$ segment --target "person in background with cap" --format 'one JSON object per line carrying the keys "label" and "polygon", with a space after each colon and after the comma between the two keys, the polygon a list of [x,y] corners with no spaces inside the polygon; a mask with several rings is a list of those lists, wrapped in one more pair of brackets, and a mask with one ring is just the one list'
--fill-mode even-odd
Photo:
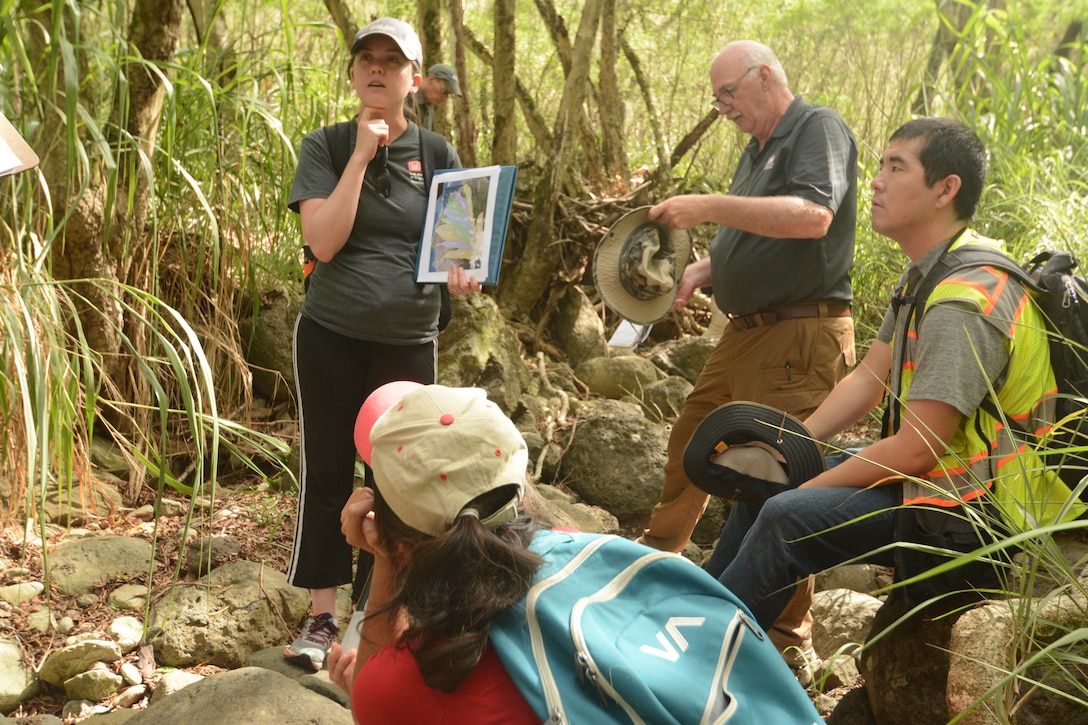
{"label": "person in background with cap", "polygon": [[442,64],[435,64],[428,70],[427,75],[416,94],[417,107],[419,119],[419,125],[434,132],[435,118],[434,107],[445,103],[450,96],[461,96],[458,77],[454,69],[448,65]]}
{"label": "person in background with cap", "polygon": [[[340,633],[335,611],[337,587],[352,580],[353,551],[338,531],[339,514],[353,487],[356,457],[352,425],[369,392],[388,381],[407,378],[426,383],[435,381],[441,293],[439,286],[415,283],[415,262],[428,199],[422,160],[426,132],[405,117],[405,104],[422,82],[420,41],[410,24],[384,17],[362,28],[353,39],[349,75],[360,106],[355,119],[314,131],[303,138],[289,201],[290,208],[300,214],[303,239],[317,259],[295,328],[293,341],[301,443],[300,498],[288,581],[311,592],[311,615],[299,636],[284,651],[285,657],[315,670],[322,669],[328,646]],[[457,266],[450,271],[448,286],[452,295],[476,292],[481,286]],[[439,168],[459,168],[458,156],[443,138],[427,141],[444,149]]]}
{"label": "person in background with cap", "polygon": [[[674,305],[678,309],[687,304],[696,288],[712,285],[715,304],[730,318],[671,431],[660,499],[640,540],[658,549],[677,552],[685,546],[709,499],[686,478],[682,464],[683,453],[696,427],[710,412],[729,401],[744,400],[769,405],[802,418],[812,412],[855,362],[853,322],[850,315],[857,195],[857,147],[850,129],[835,111],[806,103],[790,91],[784,70],[772,51],[760,43],[744,39],[726,45],[709,67],[714,108],[752,137],[743,153],[727,194],[676,196],[651,208],[649,219],[684,230],[709,221],[720,225],[707,257],[685,267]],[[796,646],[807,649],[811,618],[808,612],[811,584],[802,591],[792,618],[769,632],[783,651]]]}
{"label": "person in background with cap", "polygon": [[[954,539],[931,538],[944,530],[978,538],[975,521],[1000,532],[993,515],[1019,530],[1073,519],[1085,510],[1057,475],[1040,461],[1034,441],[1026,443],[982,404],[995,392],[998,409],[1010,420],[1028,421],[1034,434],[1044,438],[1054,422],[1053,379],[1044,320],[1029,293],[1008,273],[989,266],[970,267],[939,283],[929,297],[922,326],[909,297],[946,250],[969,244],[1001,248],[1001,243],[983,238],[969,228],[985,184],[986,150],[976,134],[959,121],[920,117],[893,132],[872,184],[872,229],[896,242],[911,260],[868,353],[805,422],[814,440],[828,440],[871,413],[888,393],[889,413],[882,439],[798,486],[770,498],[747,523],[730,516],[707,569],[746,603],[762,626],[771,626],[787,605],[793,580],[852,560],[894,566],[900,582],[947,560],[941,557],[914,571],[903,565],[915,561],[915,549],[892,546],[919,515],[925,521],[930,545],[953,546]],[[967,580],[940,593],[966,586],[991,587],[992,569],[984,562],[972,562],[971,574],[950,572]],[[903,595],[911,605],[920,603],[908,584]],[[930,583],[920,601],[943,587]]]}

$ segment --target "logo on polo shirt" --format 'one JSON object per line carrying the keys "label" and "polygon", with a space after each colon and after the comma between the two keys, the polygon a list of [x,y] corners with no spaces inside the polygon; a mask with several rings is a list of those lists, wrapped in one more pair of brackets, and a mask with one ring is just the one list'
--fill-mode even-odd
{"label": "logo on polo shirt", "polygon": [[420,160],[410,160],[407,164],[407,168],[410,180],[413,184],[422,185],[424,184],[424,179],[422,171],[422,164]]}

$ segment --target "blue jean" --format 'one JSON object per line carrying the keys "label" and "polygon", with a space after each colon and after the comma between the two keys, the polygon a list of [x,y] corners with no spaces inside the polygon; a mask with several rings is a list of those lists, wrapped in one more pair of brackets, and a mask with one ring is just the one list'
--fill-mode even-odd
{"label": "blue jean", "polygon": [[706,568],[746,604],[764,629],[771,628],[793,595],[797,579],[854,559],[889,566],[893,564],[892,550],[875,551],[894,542],[895,508],[902,503],[901,485],[891,484],[870,489],[836,487],[791,489],[767,500],[761,508],[735,503]]}

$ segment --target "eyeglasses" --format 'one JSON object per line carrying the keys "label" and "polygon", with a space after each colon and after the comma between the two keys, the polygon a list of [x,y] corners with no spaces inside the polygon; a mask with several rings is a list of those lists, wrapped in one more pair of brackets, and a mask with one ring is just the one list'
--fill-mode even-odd
{"label": "eyeglasses", "polygon": [[371,187],[374,192],[386,198],[390,197],[391,189],[391,177],[388,167],[388,146],[379,146],[373,158],[367,167],[364,178],[365,183]]}
{"label": "eyeglasses", "polygon": [[759,66],[748,67],[737,80],[714,96],[714,100],[711,103],[712,108],[719,113],[724,113],[724,108],[732,106],[734,99],[734,91],[744,78],[753,70],[757,70]]}
{"label": "eyeglasses", "polygon": [[400,69],[407,65],[410,61],[402,54],[394,52],[390,52],[380,56],[368,50],[361,50],[356,57],[360,65],[377,65],[386,71],[395,71]]}

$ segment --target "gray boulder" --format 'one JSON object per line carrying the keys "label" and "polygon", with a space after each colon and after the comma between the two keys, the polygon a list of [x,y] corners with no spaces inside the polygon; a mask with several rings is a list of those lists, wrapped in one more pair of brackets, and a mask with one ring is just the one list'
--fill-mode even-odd
{"label": "gray boulder", "polygon": [[160,664],[182,667],[205,663],[231,668],[242,666],[250,653],[288,640],[292,630],[308,614],[309,598],[306,590],[289,585],[281,572],[253,562],[239,561],[216,568],[196,586],[179,587],[152,607],[148,630],[155,633],[151,640]]}
{"label": "gray boulder", "polygon": [[150,571],[152,556],[151,544],[142,539],[118,536],[95,536],[67,541],[50,554],[50,579],[64,595],[80,595],[107,584],[116,579],[146,574]]}
{"label": "gray boulder", "polygon": [[694,385],[706,362],[718,342],[716,338],[706,337],[685,337],[662,342],[653,348],[650,358],[655,365],[671,376],[681,376]]}
{"label": "gray boulder", "polygon": [[817,592],[813,597],[812,612],[814,620],[812,634],[813,646],[820,658],[826,661],[841,651],[847,655],[851,645],[860,646],[867,641],[876,612],[883,605],[880,600],[868,595],[846,589],[836,589]]}
{"label": "gray boulder", "polygon": [[566,478],[567,485],[589,503],[603,508],[618,517],[647,514],[658,500],[667,439],[662,427],[647,420],[637,406],[606,400],[599,403],[580,419],[577,433],[561,463],[561,472]]}
{"label": "gray boulder", "polygon": [[273,401],[287,400],[294,395],[295,387],[292,344],[294,327],[301,304],[301,296],[276,294],[264,297],[255,317],[243,317],[238,325],[242,341],[247,344],[246,357],[252,372],[254,391]]}
{"label": "gray boulder", "polygon": [[645,386],[641,403],[645,414],[651,420],[666,423],[674,422],[678,416],[688,396],[693,389],[693,385],[683,377],[677,375],[673,375]]}
{"label": "gray boulder", "polygon": [[62,686],[69,678],[86,671],[96,663],[112,664],[122,658],[121,648],[114,642],[108,640],[90,639],[68,645],[52,653],[43,663],[38,673],[41,680],[55,686]]}
{"label": "gray boulder", "polygon": [[591,392],[608,399],[619,399],[629,395],[638,400],[643,400],[645,388],[664,377],[660,370],[649,360],[630,353],[621,353],[608,357],[599,357],[588,359],[574,369],[577,377],[585,383]]}
{"label": "gray boulder", "polygon": [[6,638],[0,638],[0,712],[10,712],[23,702],[36,697],[40,691],[39,679],[32,666],[24,662],[19,642]]}
{"label": "gray boulder", "polygon": [[352,713],[340,704],[311,691],[284,675],[258,667],[243,667],[237,669],[208,676],[161,700],[127,720],[128,725],[190,725],[194,723],[228,723],[235,725],[353,725]]}
{"label": "gray boulder", "polygon": [[449,326],[439,336],[439,383],[450,386],[480,387],[487,391],[488,398],[498,404],[503,411],[508,413],[514,410],[528,382],[528,371],[522,359],[521,343],[505,321],[492,298],[484,293],[452,298],[453,316]]}
{"label": "gray boulder", "polygon": [[578,287],[569,285],[566,289],[566,294],[559,303],[557,313],[552,319],[551,323],[558,345],[565,353],[570,365],[575,366],[588,359],[607,355],[608,349],[604,326],[599,315],[585,293]]}
{"label": "gray boulder", "polygon": [[45,522],[64,526],[81,524],[90,520],[112,516],[120,512],[123,503],[120,492],[125,484],[121,479],[107,472],[98,471],[82,475],[73,481],[70,488],[50,486],[46,492],[43,508]]}

